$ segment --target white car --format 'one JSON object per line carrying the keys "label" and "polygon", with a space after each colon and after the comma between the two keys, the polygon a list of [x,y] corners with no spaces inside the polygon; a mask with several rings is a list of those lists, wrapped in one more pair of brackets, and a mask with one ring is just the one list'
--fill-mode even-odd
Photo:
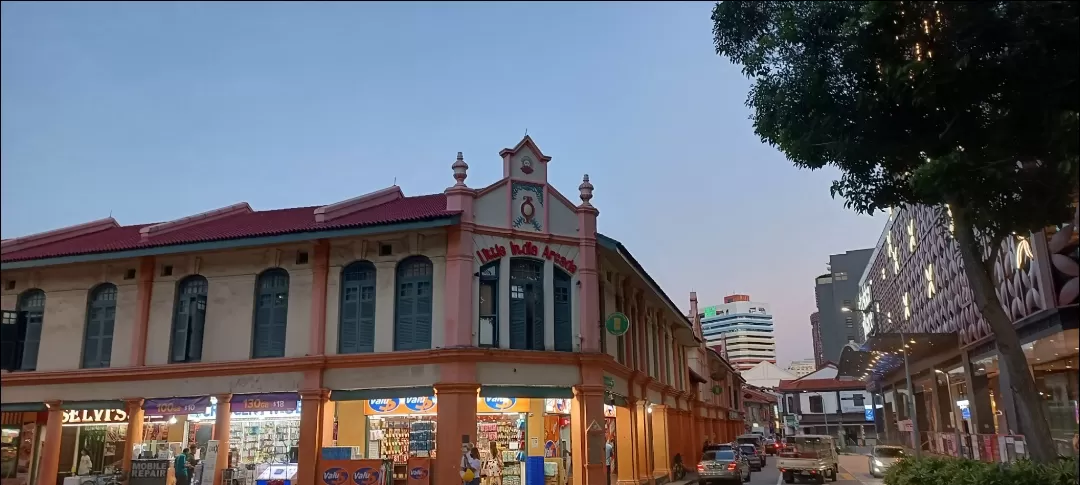
{"label": "white car", "polygon": [[874,446],[868,456],[869,462],[869,470],[872,477],[881,478],[891,466],[900,460],[910,456],[904,448],[900,446]]}

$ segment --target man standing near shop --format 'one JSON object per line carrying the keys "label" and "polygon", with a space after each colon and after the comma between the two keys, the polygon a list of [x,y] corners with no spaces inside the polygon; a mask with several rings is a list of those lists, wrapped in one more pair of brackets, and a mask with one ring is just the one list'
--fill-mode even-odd
{"label": "man standing near shop", "polygon": [[612,469],[614,461],[614,438],[610,438],[606,444],[605,454],[606,474],[606,481],[607,485],[611,485],[611,479]]}
{"label": "man standing near shop", "polygon": [[174,472],[176,479],[177,485],[190,485],[189,479],[190,475],[188,470],[187,455],[189,453],[189,449],[185,448],[182,453],[178,454],[174,460]]}

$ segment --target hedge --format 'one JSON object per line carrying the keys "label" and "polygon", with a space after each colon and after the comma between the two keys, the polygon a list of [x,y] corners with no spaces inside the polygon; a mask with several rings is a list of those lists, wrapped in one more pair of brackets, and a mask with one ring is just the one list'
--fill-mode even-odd
{"label": "hedge", "polygon": [[949,458],[905,459],[890,467],[884,478],[885,485],[1078,485],[1078,462],[1076,458],[1063,459],[1050,464],[1038,464],[1025,460],[1009,465],[1003,465],[972,460]]}

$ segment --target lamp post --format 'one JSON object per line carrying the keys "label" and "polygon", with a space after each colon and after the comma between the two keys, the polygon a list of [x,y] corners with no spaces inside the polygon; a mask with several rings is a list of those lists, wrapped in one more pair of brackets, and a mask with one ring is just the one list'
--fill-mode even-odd
{"label": "lamp post", "polygon": [[[906,386],[909,396],[905,399],[908,410],[908,415],[912,425],[912,433],[911,438],[912,444],[916,458],[921,458],[921,438],[918,426],[918,417],[916,407],[914,404],[914,393],[910,371],[907,351],[908,343],[902,330],[898,331],[901,344],[900,348],[902,355],[905,374]],[[876,321],[880,321],[876,311],[868,307],[864,309],[855,308],[854,310],[864,314],[870,313],[875,319],[875,328],[876,326]],[[847,307],[841,307],[842,312],[850,312],[854,309]],[[872,305],[877,302],[871,302]]]}

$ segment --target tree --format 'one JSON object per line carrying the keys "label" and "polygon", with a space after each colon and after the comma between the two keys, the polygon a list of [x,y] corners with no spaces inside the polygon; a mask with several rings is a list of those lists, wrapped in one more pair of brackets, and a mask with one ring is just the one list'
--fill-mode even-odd
{"label": "tree", "polygon": [[754,83],[748,98],[755,130],[762,140],[780,149],[798,167],[812,170],[834,165],[842,174],[830,190],[850,208],[865,214],[909,204],[936,206],[951,214],[954,234],[977,307],[993,332],[1015,393],[1021,429],[1026,435],[1032,459],[1046,462],[1056,456],[1045,413],[1013,324],[994,291],[992,266],[1006,237],[1038,231],[1070,218],[1078,184],[1078,29],[1078,2],[840,1],[722,1],[712,12],[716,51],[738,65]]}

